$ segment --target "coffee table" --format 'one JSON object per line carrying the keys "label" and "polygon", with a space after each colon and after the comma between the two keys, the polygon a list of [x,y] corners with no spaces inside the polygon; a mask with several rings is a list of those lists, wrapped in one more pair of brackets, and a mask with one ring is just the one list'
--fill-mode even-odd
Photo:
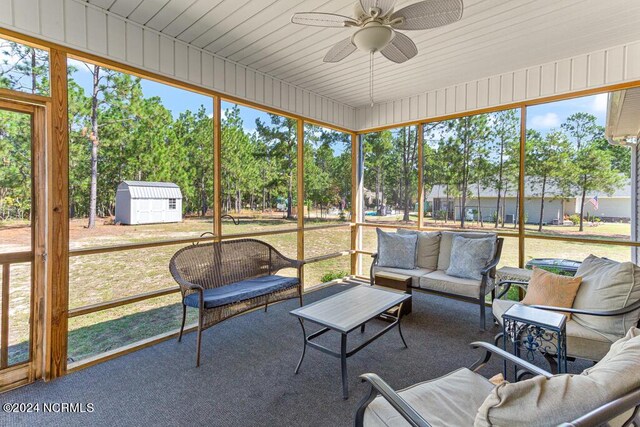
{"label": "coffee table", "polygon": [[[350,357],[390,330],[397,325],[400,336],[405,347],[407,346],[401,331],[400,323],[403,302],[411,299],[411,295],[402,292],[380,288],[376,286],[362,285],[356,287],[294,310],[289,313],[298,318],[303,331],[304,343],[302,354],[295,371],[297,375],[304,358],[307,346],[314,348],[341,360],[341,369],[343,396],[344,400],[348,398],[347,371],[346,359]],[[358,328],[364,331],[364,325],[369,321],[380,316],[387,316],[393,321],[383,329],[367,340],[351,350],[347,350],[347,334]],[[341,348],[339,353],[313,341],[313,340],[329,331],[334,331],[341,334]],[[324,327],[322,329],[307,336],[304,324],[304,319]],[[392,314],[384,313],[395,307],[399,308]]]}

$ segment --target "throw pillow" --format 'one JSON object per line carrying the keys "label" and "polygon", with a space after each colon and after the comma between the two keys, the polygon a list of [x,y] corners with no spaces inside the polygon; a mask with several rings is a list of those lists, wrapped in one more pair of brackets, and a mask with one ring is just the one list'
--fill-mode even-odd
{"label": "throw pillow", "polygon": [[490,262],[494,257],[496,241],[496,237],[490,237],[478,239],[458,236],[453,237],[450,261],[446,274],[454,277],[465,278],[478,280],[482,279],[482,271]]}
{"label": "throw pillow", "polygon": [[494,388],[478,410],[473,426],[555,426],[575,419],[600,406],[610,402],[639,387],[640,383],[640,370],[636,368],[640,363],[640,338],[637,331],[630,331],[628,336],[621,341],[613,344],[612,349],[601,361],[579,375],[567,374],[556,375],[549,378],[539,376],[515,383],[504,383]]}
{"label": "throw pillow", "polygon": [[405,235],[417,235],[416,267],[432,270],[436,270],[437,268],[441,234],[439,231],[433,232],[422,232],[414,230],[398,229],[397,233]]}
{"label": "throw pillow", "polygon": [[387,233],[378,228],[376,229],[378,240],[378,266],[383,267],[387,267],[407,269],[415,269],[417,235],[403,235],[395,233]]}
{"label": "throw pillow", "polygon": [[[522,300],[522,304],[529,305],[543,305],[547,306],[571,308],[577,292],[582,281],[581,276],[571,277],[555,274],[533,266],[533,271],[532,276],[527,287],[527,292],[524,299]],[[571,317],[571,313],[563,312],[569,320]]]}
{"label": "throw pillow", "polygon": [[450,260],[452,247],[452,241],[455,236],[460,236],[468,238],[485,238],[492,237],[496,240],[497,236],[495,233],[485,232],[465,232],[443,231],[441,234],[440,246],[438,259],[437,270],[447,270],[450,264]]}
{"label": "throw pillow", "polygon": [[[585,259],[577,270],[576,275],[582,277],[582,283],[577,293],[573,304],[573,308],[599,311],[606,311],[624,308],[640,298],[640,276],[639,267],[630,262],[619,262],[591,255]],[[606,336],[613,341],[625,335],[629,328],[636,325],[640,317],[640,311],[635,311],[624,315],[612,317],[592,316],[580,314],[574,314],[573,319],[580,325],[596,331]]]}

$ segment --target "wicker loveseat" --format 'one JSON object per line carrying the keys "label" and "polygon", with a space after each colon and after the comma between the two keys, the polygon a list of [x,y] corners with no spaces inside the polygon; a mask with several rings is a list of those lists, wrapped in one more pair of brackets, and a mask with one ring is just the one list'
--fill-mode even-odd
{"label": "wicker loveseat", "polygon": [[[180,286],[183,306],[183,317],[178,341],[181,341],[185,323],[187,306],[198,309],[197,352],[196,365],[199,366],[202,331],[228,318],[257,307],[264,306],[266,311],[269,303],[298,297],[302,306],[301,271],[304,262],[287,258],[267,243],[253,239],[240,239],[204,244],[195,244],[181,249],[171,258],[169,266],[172,276]],[[297,277],[286,277],[275,274],[283,268],[297,268]]]}

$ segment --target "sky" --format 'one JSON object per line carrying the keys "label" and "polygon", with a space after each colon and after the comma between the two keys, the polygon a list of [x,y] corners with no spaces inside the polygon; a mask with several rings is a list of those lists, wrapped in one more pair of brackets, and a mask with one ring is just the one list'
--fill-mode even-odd
{"label": "sky", "polygon": [[[590,96],[527,107],[527,127],[540,131],[543,135],[555,128],[559,128],[567,117],[576,112],[587,112],[596,116],[598,124],[604,126],[606,118],[607,94],[600,94]],[[149,97],[156,96],[161,98],[165,107],[170,110],[175,118],[182,112],[188,110],[196,111],[203,104],[208,114],[212,115],[213,107],[211,98],[196,93],[144,79],[141,82],[144,95]],[[267,113],[256,109],[240,106],[240,114],[246,132],[255,132],[255,120],[259,118],[264,121],[269,122]],[[72,76],[85,90],[89,90],[91,86],[91,75],[81,61],[69,60],[70,65],[76,66],[77,72]],[[234,104],[222,101],[223,110],[231,107]]]}
{"label": "sky", "polygon": [[[145,97],[152,97],[157,96],[161,98],[164,106],[170,110],[175,119],[183,112],[188,110],[197,111],[203,104],[207,113],[212,117],[213,111],[213,102],[212,98],[193,92],[145,79],[141,79],[141,85]],[[72,75],[74,80],[89,93],[92,83],[92,79],[91,74],[83,62],[71,59],[68,64],[75,67],[77,71]],[[255,122],[257,118],[268,122],[268,117],[267,113],[251,108],[241,107],[240,113],[246,131],[255,131]],[[233,107],[233,103],[222,102],[222,106],[223,110]]]}

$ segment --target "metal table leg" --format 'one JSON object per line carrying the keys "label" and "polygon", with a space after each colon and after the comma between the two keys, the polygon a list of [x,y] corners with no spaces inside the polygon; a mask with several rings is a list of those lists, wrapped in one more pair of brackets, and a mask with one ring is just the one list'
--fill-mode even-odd
{"label": "metal table leg", "polygon": [[307,344],[307,340],[306,331],[304,327],[303,320],[300,318],[298,318],[300,324],[302,328],[303,334],[303,349],[302,354],[295,370],[295,374],[298,374],[300,368],[303,360],[305,356]]}
{"label": "metal table leg", "polygon": [[[503,320],[502,343],[502,349],[506,351],[507,332],[507,328],[506,326],[507,320]],[[503,376],[506,381],[507,378],[507,363],[505,358],[503,361]],[[497,336],[496,339],[497,341]]]}
{"label": "metal table leg", "polygon": [[343,399],[348,399],[348,395],[347,372],[347,334],[343,333],[341,336],[341,373],[342,379]]}
{"label": "metal table leg", "polygon": [[402,333],[401,324],[402,310],[403,304],[400,304],[399,308],[398,309],[397,321],[398,325],[398,330],[403,343],[405,348],[408,348],[408,346],[406,342]]}

